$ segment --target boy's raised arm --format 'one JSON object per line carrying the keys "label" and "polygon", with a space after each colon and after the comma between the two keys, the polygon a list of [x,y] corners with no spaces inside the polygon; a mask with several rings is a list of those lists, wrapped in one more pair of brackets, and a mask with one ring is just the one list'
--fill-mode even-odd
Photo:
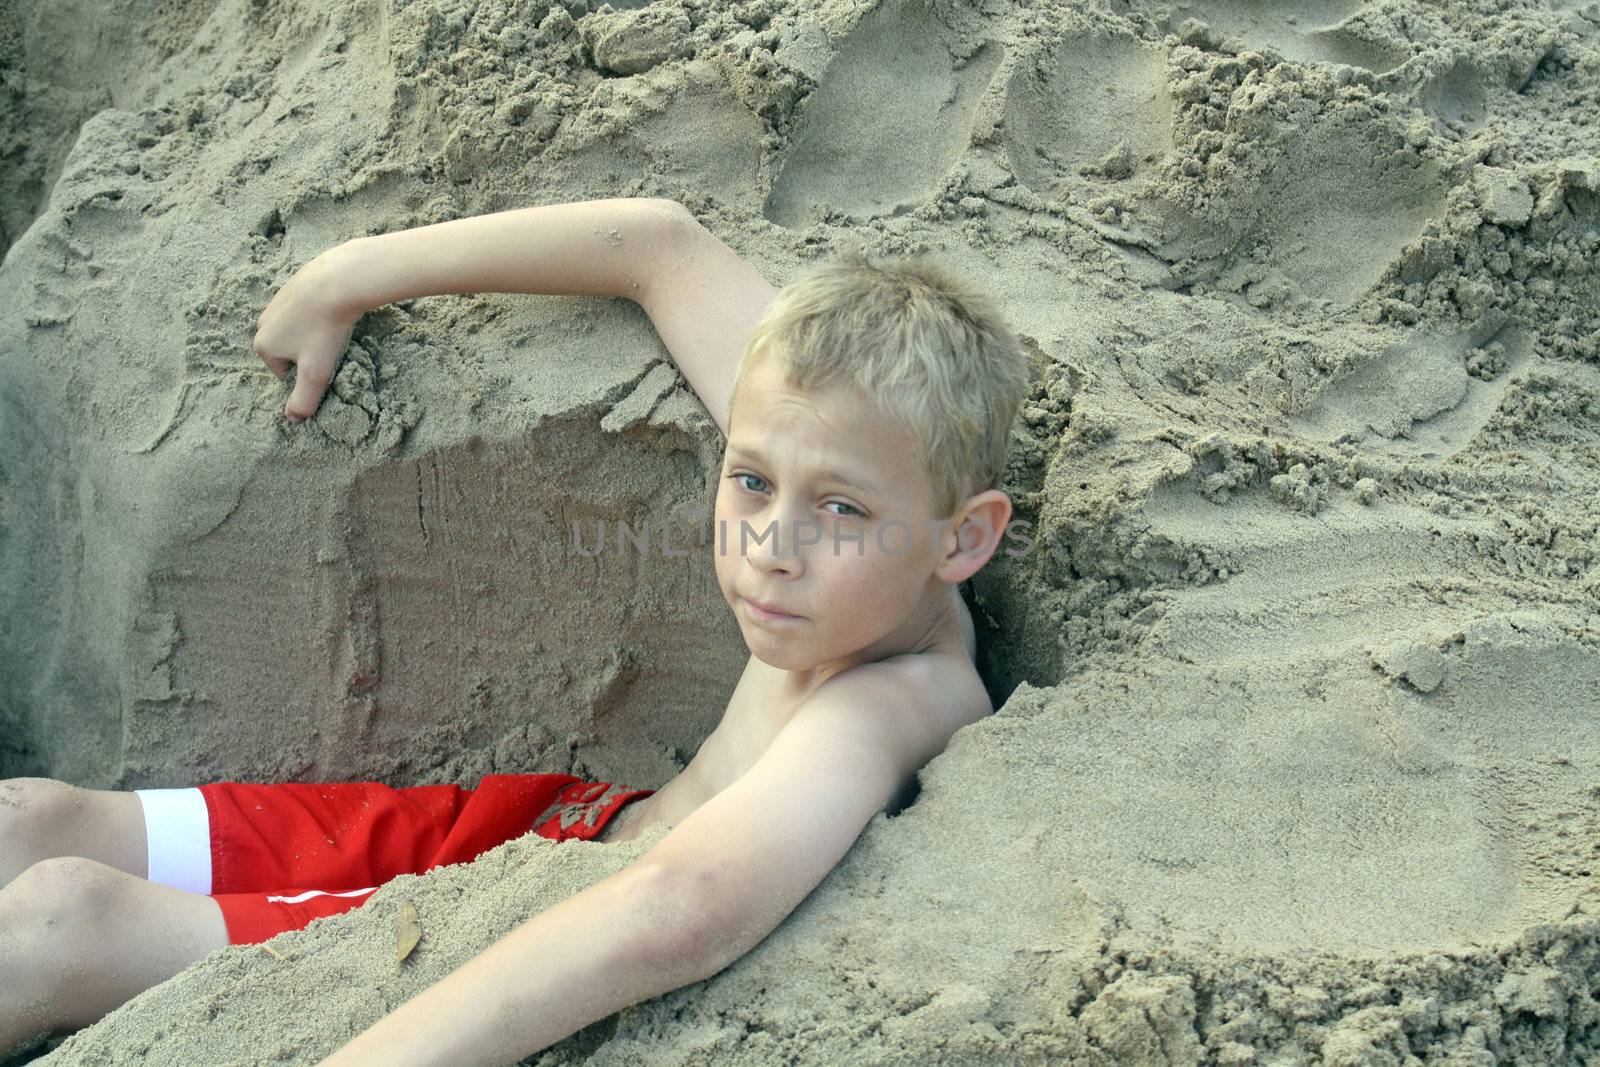
{"label": "boy's raised arm", "polygon": [[290,362],[297,365],[296,385],[283,413],[294,422],[311,416],[318,407],[358,318],[371,308],[411,297],[488,291],[642,298],[651,279],[662,275],[664,254],[694,223],[682,206],[670,200],[619,198],[516,209],[356,239],[328,250],[300,269],[275,296],[261,315],[254,343],[257,354],[278,377],[285,378]]}
{"label": "boy's raised arm", "polygon": [[748,340],[777,291],[756,269],[697,222],[686,209],[681,209],[674,235],[662,244],[668,255],[654,261],[637,297],[682,373],[726,437],[735,378]]}
{"label": "boy's raised arm", "polygon": [[346,300],[362,311],[410,297],[488,291],[637,298],[644,270],[659,253],[685,209],[671,200],[618,198],[531,207],[475,216],[347,242],[341,289]]}

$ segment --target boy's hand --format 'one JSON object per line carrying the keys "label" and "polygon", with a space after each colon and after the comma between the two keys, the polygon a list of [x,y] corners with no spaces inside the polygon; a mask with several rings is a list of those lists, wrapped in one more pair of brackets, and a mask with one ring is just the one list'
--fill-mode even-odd
{"label": "boy's hand", "polygon": [[279,379],[286,379],[290,363],[297,365],[296,382],[283,414],[291,422],[303,421],[316,413],[362,311],[340,301],[337,295],[339,274],[335,256],[326,252],[300,268],[276,294],[260,316],[253,344],[254,351]]}

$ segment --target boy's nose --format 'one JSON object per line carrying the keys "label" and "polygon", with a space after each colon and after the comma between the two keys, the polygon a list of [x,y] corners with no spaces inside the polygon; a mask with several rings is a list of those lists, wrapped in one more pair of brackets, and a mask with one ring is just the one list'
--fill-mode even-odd
{"label": "boy's nose", "polygon": [[763,573],[775,573],[794,574],[799,572],[803,566],[801,557],[794,553],[791,546],[786,544],[775,547],[770,542],[757,547],[753,546],[746,555],[751,564]]}
{"label": "boy's nose", "polygon": [[754,526],[746,533],[747,541],[744,547],[744,555],[750,563],[763,573],[775,573],[796,574],[803,569],[802,545],[806,539],[798,538],[791,522],[773,519],[764,525]]}
{"label": "boy's nose", "polygon": [[793,563],[793,557],[785,558],[762,554],[747,557],[755,570],[764,575],[777,575],[792,578],[795,574],[797,569]]}

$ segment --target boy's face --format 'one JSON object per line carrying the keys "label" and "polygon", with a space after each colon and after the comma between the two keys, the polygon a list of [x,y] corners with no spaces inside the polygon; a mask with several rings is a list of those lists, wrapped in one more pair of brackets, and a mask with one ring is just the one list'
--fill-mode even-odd
{"label": "boy's face", "polygon": [[[749,368],[740,382],[716,499],[713,535],[719,584],[755,657],[779,669],[804,670],[841,662],[861,651],[892,646],[897,637],[916,628],[938,557],[939,542],[932,524],[932,486],[907,434],[880,415],[856,391],[840,387],[816,394],[793,391],[784,384],[780,367],[770,359]],[[768,604],[788,617],[765,614],[752,601]]]}

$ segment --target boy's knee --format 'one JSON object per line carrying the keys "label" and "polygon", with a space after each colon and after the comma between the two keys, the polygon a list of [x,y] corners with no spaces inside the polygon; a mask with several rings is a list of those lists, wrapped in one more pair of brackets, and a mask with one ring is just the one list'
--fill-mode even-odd
{"label": "boy's knee", "polygon": [[56,857],[35,862],[0,890],[0,986],[27,987],[51,999],[67,994],[69,981],[80,981],[85,961],[93,961],[110,935],[108,925],[121,923],[116,902],[127,887],[119,882],[120,871],[83,857]]}
{"label": "boy's knee", "polygon": [[7,885],[0,894],[9,906],[4,921],[13,922],[28,918],[45,926],[53,926],[58,922],[77,924],[111,914],[114,901],[124,889],[127,876],[107,865],[83,857],[67,856],[46,859],[33,863]]}
{"label": "boy's knee", "polygon": [[74,786],[51,778],[14,778],[0,781],[0,847],[19,838],[32,839],[42,834],[47,834],[62,812],[74,806],[81,790]]}

